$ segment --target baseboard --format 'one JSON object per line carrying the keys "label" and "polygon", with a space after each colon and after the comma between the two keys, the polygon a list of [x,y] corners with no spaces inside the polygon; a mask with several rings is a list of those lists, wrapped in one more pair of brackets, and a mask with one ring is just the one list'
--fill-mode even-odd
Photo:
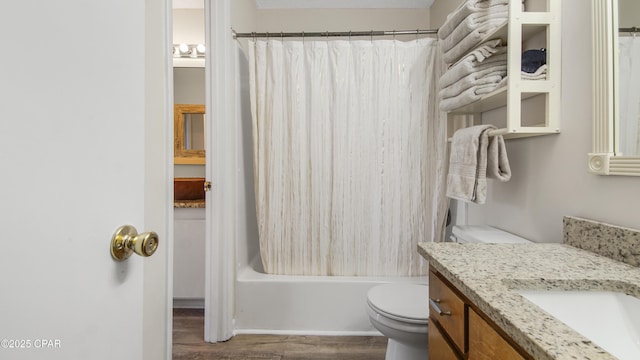
{"label": "baseboard", "polygon": [[381,333],[375,330],[371,331],[324,331],[302,330],[279,330],[257,329],[234,329],[234,335],[244,334],[259,335],[277,335],[300,336],[383,336]]}
{"label": "baseboard", "polygon": [[204,299],[200,298],[174,298],[173,301],[173,308],[180,309],[204,309],[205,305]]}

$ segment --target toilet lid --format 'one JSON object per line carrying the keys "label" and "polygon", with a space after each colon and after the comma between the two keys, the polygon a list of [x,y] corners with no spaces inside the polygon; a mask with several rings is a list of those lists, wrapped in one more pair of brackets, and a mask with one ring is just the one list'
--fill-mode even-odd
{"label": "toilet lid", "polygon": [[401,321],[416,323],[427,323],[429,314],[428,307],[428,286],[419,284],[396,283],[382,285],[371,288],[368,293],[368,301],[369,305],[382,315]]}

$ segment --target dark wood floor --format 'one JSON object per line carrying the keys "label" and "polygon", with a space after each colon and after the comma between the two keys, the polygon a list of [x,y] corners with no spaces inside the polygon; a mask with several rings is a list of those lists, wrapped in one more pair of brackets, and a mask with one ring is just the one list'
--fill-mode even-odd
{"label": "dark wood floor", "polygon": [[228,341],[215,344],[207,343],[203,341],[204,315],[204,310],[175,309],[173,323],[173,360],[198,360],[211,359],[230,360],[253,359],[284,360],[322,360],[337,359],[360,360],[384,360],[386,347],[386,339],[380,336],[366,337],[316,336],[245,335],[237,335]]}

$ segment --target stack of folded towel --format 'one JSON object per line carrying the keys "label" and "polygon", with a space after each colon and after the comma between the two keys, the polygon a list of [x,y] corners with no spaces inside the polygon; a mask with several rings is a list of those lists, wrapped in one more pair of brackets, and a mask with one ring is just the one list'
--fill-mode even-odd
{"label": "stack of folded towel", "polygon": [[506,85],[507,67],[507,47],[500,46],[501,40],[497,39],[485,42],[473,50],[448,69],[439,80],[440,89],[440,111],[449,111],[472,103],[478,100],[484,95],[492,92],[501,87]]}
{"label": "stack of folded towel", "polygon": [[509,12],[508,6],[509,0],[467,0],[451,14],[447,18],[445,22],[438,32],[438,36],[443,54],[443,58],[446,63],[450,64],[454,62],[470,50],[476,47],[484,38],[489,33],[507,21]]}

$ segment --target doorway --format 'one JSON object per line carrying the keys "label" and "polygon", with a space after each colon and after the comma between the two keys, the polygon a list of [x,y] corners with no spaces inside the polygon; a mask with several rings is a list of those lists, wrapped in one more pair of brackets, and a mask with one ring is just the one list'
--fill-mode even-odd
{"label": "doorway", "polygon": [[[205,175],[205,164],[203,163],[174,164],[174,207],[173,308],[186,309],[205,309],[205,239],[206,233],[205,204],[203,186]],[[174,105],[204,105],[206,101],[205,74],[205,17],[204,0],[173,0],[173,85]],[[194,188],[195,192],[188,189],[183,191],[183,185]]]}

